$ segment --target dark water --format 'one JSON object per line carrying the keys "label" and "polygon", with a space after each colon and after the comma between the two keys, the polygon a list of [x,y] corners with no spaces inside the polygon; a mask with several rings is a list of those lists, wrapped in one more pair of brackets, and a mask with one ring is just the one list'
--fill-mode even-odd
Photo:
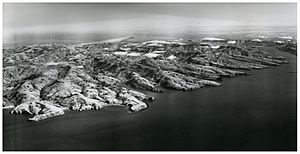
{"label": "dark water", "polygon": [[3,144],[4,150],[186,150],[296,150],[296,74],[296,57],[290,54],[273,50],[274,54],[285,56],[290,63],[281,66],[259,71],[251,71],[252,75],[229,79],[222,81],[223,86],[214,88],[206,88],[188,92],[174,91],[167,91],[162,94],[153,94],[157,99],[154,103],[150,104],[150,108],[141,112],[131,114],[122,108],[111,108],[90,112],[67,112],[66,115],[37,122],[27,122],[27,115],[11,115],[4,109],[3,136]]}

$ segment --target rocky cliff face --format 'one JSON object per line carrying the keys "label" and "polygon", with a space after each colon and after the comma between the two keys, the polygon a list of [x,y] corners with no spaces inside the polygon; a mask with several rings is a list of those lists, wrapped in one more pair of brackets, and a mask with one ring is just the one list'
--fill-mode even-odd
{"label": "rocky cliff face", "polygon": [[190,41],[171,41],[124,42],[111,43],[103,42],[80,45],[61,45],[55,44],[23,46],[10,49],[4,49],[3,87],[4,91],[4,101],[3,106],[13,106],[11,113],[17,114],[26,112],[34,116],[28,120],[36,121],[64,114],[64,110],[68,109],[76,111],[91,110],[95,110],[112,105],[127,106],[131,112],[136,112],[148,108],[148,103],[155,99],[136,90],[141,89],[156,92],[163,92],[163,89],[168,88],[179,90],[191,90],[211,86],[221,86],[220,82],[223,77],[235,77],[239,75],[248,75],[243,70],[258,69],[262,69],[272,66],[277,66],[286,62],[282,58],[272,58],[268,53],[258,50],[250,49],[242,44],[237,45],[227,44],[223,42],[210,48],[206,46],[202,46],[200,42]]}

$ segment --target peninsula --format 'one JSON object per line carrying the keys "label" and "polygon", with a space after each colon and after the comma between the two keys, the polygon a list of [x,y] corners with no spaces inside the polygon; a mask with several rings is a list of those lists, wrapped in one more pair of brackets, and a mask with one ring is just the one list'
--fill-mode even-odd
{"label": "peninsula", "polygon": [[154,101],[154,97],[145,94],[139,89],[161,93],[167,88],[186,91],[200,88],[221,86],[222,79],[228,77],[235,77],[241,75],[249,75],[249,70],[256,69],[263,69],[288,63],[283,57],[272,57],[268,52],[261,50],[260,46],[270,46],[296,54],[296,43],[281,40],[263,40],[259,39],[239,40],[233,40],[207,37],[200,40],[161,40],[137,41],[130,37],[126,37],[118,39],[72,45],[54,44],[45,44],[23,45],[4,49],[3,54],[3,108],[12,108],[11,113],[16,114],[28,113],[33,116],[28,120],[37,121],[64,114],[64,110],[68,109],[76,111],[96,110],[111,106],[127,106],[130,112],[136,112],[148,108],[150,102]]}

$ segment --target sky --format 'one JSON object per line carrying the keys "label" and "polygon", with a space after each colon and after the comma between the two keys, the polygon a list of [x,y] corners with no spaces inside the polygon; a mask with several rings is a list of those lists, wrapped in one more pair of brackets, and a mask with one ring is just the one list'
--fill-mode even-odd
{"label": "sky", "polygon": [[297,25],[297,8],[296,3],[179,3],[152,3],[148,4],[118,3],[113,4],[111,3],[76,3],[78,4],[70,3],[4,3],[3,8],[3,18],[4,38],[8,38],[14,35],[25,33],[35,33],[35,34],[68,32],[73,33],[103,32],[110,33],[118,33],[153,30],[162,31],[172,33],[186,28],[204,26],[216,26],[218,27],[260,25],[266,26],[287,25]]}

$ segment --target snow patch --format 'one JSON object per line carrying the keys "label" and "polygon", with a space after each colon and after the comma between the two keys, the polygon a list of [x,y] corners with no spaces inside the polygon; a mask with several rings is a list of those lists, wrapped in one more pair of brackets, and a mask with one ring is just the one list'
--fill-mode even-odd
{"label": "snow patch", "polygon": [[224,39],[220,38],[214,38],[206,37],[201,40],[210,41],[224,41]]}
{"label": "snow patch", "polygon": [[163,47],[163,45],[161,44],[154,43],[146,45],[148,47]]}
{"label": "snow patch", "polygon": [[120,50],[128,51],[132,49],[131,48],[127,48],[121,47]]}
{"label": "snow patch", "polygon": [[67,65],[69,63],[65,62],[50,62],[43,64],[46,66],[58,65],[63,64]]}
{"label": "snow patch", "polygon": [[165,53],[167,51],[154,51],[151,53],[158,54]]}
{"label": "snow patch", "polygon": [[217,49],[221,46],[218,45],[214,45],[210,47],[213,49]]}
{"label": "snow patch", "polygon": [[277,38],[286,39],[293,39],[293,37],[289,36],[285,36],[283,37],[279,37]]}
{"label": "snow patch", "polygon": [[132,38],[131,36],[126,36],[128,37],[123,37],[112,39],[100,41],[95,42],[83,43],[75,45],[76,46],[81,47],[85,45],[102,44],[100,43],[118,43],[126,40]]}
{"label": "snow patch", "polygon": [[258,38],[268,38],[266,36],[260,35],[259,34]]}
{"label": "snow patch", "polygon": [[127,56],[131,56],[134,57],[142,55],[140,54],[142,53],[133,52],[132,53],[128,53]]}
{"label": "snow patch", "polygon": [[155,40],[151,40],[153,41],[148,41],[143,43],[144,45],[147,44],[171,44],[171,43],[167,41]]}
{"label": "snow patch", "polygon": [[123,56],[127,54],[129,52],[115,52],[112,54],[116,55]]}
{"label": "snow patch", "polygon": [[252,41],[257,42],[262,42],[262,40],[258,39],[252,39]]}
{"label": "snow patch", "polygon": [[276,43],[283,44],[285,42],[283,41],[273,41]]}
{"label": "snow patch", "polygon": [[145,54],[144,56],[151,58],[155,58],[156,57],[161,56],[161,54],[149,53]]}
{"label": "snow patch", "polygon": [[229,41],[226,43],[231,44],[235,44],[237,42],[235,41]]}
{"label": "snow patch", "polygon": [[167,59],[172,60],[176,59],[177,57],[173,55],[171,55],[167,57]]}

